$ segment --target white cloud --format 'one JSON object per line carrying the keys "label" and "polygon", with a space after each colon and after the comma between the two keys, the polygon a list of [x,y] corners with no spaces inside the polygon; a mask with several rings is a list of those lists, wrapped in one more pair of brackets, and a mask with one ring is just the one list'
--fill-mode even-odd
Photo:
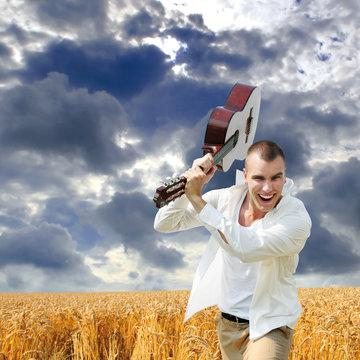
{"label": "white cloud", "polygon": [[201,14],[204,19],[205,25],[214,31],[227,30],[245,29],[249,30],[257,28],[262,28],[266,32],[270,32],[275,28],[281,26],[283,22],[286,22],[290,14],[296,7],[293,0],[273,0],[267,1],[257,0],[250,2],[241,2],[234,0],[223,0],[213,1],[201,0],[197,1],[185,0],[181,1],[165,0],[161,0],[167,9],[175,11],[180,11],[188,15],[193,14]]}
{"label": "white cloud", "polygon": [[[89,266],[93,274],[105,282],[109,284],[118,282],[131,287],[135,281],[129,277],[129,273],[134,272],[138,273],[140,258],[136,252],[129,250],[126,253],[122,245],[110,250],[105,253],[100,261],[90,255],[86,256],[85,260],[85,264]],[[95,247],[91,253],[96,253],[97,251]]]}

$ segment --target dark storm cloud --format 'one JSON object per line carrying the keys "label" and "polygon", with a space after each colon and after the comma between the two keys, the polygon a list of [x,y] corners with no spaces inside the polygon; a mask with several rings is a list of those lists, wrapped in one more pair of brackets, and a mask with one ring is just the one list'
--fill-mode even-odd
{"label": "dark storm cloud", "polygon": [[[358,243],[358,239],[357,235],[360,229],[359,221],[360,213],[360,204],[358,199],[360,198],[360,186],[355,180],[360,172],[360,161],[355,158],[351,158],[347,161],[327,166],[316,172],[313,181],[313,189],[304,192],[300,194],[307,207],[312,218],[313,223],[312,234],[306,246],[303,251],[300,270],[304,272],[317,272],[333,274],[339,274],[360,269],[360,257],[355,251]],[[334,226],[328,229],[325,224],[338,224],[336,233],[334,233]],[[321,219],[323,218],[328,220],[324,223]]]}
{"label": "dark storm cloud", "polygon": [[0,42],[0,80],[5,80],[9,78],[8,66],[12,66],[12,49],[4,43]]}
{"label": "dark storm cloud", "polygon": [[341,130],[348,132],[350,128],[355,128],[359,120],[354,116],[343,112],[338,109],[334,108],[327,111],[321,111],[315,106],[296,107],[288,110],[286,115],[295,122],[301,123],[304,128],[312,129],[310,132],[322,134],[326,133],[326,136],[336,137]]}
{"label": "dark storm cloud", "polygon": [[236,52],[231,51],[231,49],[226,49],[223,43],[219,41],[214,33],[206,29],[204,30],[195,29],[190,27],[175,27],[166,31],[167,34],[172,36],[184,44],[181,49],[177,52],[175,63],[178,65],[186,64],[186,70],[191,74],[196,75],[207,76],[212,73],[216,73],[215,66],[223,66],[227,68],[227,70],[242,71],[247,70],[253,62],[251,58],[246,53],[242,53],[241,48]]}
{"label": "dark storm cloud", "polygon": [[197,29],[192,27],[186,26],[181,27],[177,26],[166,30],[165,34],[170,35],[181,42],[190,45],[201,45],[208,46],[216,42],[216,34],[208,29],[202,30]]}
{"label": "dark storm cloud", "polygon": [[39,227],[29,226],[24,226],[15,230],[4,231],[0,236],[0,266],[4,281],[0,285],[2,291],[82,291],[91,289],[102,281],[92,274],[89,267],[85,265],[83,256],[76,249],[76,243],[71,237],[68,231],[61,226],[56,224],[42,223]]}
{"label": "dark storm cloud", "polygon": [[153,23],[151,14],[144,10],[131,17],[124,22],[125,31],[128,37],[139,37],[141,38],[154,35],[158,30],[156,26],[155,27]]}
{"label": "dark storm cloud", "polygon": [[214,48],[209,48],[206,44],[203,46],[197,44],[194,46],[191,45],[181,49],[178,53],[176,59],[176,64],[186,64],[186,69],[192,74],[199,74],[205,76],[214,70],[214,66],[225,66],[230,71],[234,70],[238,71],[247,70],[252,64],[251,58],[240,54],[232,54],[219,51]]}
{"label": "dark storm cloud", "polygon": [[43,213],[43,220],[49,223],[53,223],[58,224],[64,227],[64,228],[68,228],[72,226],[79,221],[79,217],[76,212],[73,206],[71,206],[66,198],[57,197],[55,198],[51,198],[47,200]]}
{"label": "dark storm cloud", "polygon": [[[0,199],[0,207],[6,208],[8,215],[16,217],[23,220],[27,218],[31,205],[25,200],[28,195],[38,192],[45,194],[48,191],[57,190],[61,191],[69,196],[75,196],[77,189],[71,182],[72,179],[84,175],[84,168],[87,172],[89,168],[76,158],[74,154],[68,157],[46,151],[42,152],[29,149],[27,151],[25,147],[16,147],[2,144],[0,154],[0,163],[1,165],[0,178],[1,187],[3,194],[8,194]],[[14,197],[19,200],[14,201]]]}
{"label": "dark storm cloud", "polygon": [[[116,144],[115,134],[120,134],[127,129],[124,111],[116,100],[104,92],[90,94],[84,89],[70,90],[66,76],[53,73],[48,78],[30,85],[17,86],[5,93],[0,101],[2,110],[0,117],[1,134],[0,138],[2,151],[27,150],[36,151],[45,156],[54,155],[62,155],[69,160],[79,158],[84,159],[90,169],[99,172],[110,172],[113,165],[120,166],[125,159],[125,154]],[[126,162],[127,166],[131,163],[135,155],[129,147],[126,151]]]}
{"label": "dark storm cloud", "polygon": [[107,17],[106,13],[108,1],[99,0],[76,0],[78,1],[58,0],[53,2],[38,0],[36,0],[27,5],[32,8],[33,8],[40,22],[47,25],[55,30],[75,30],[83,27],[88,31],[102,33],[104,29]]}
{"label": "dark storm cloud", "polygon": [[[143,9],[131,17],[130,15],[123,23],[122,27],[124,32],[124,36],[130,39],[132,38],[141,39],[147,37],[151,37],[159,34],[159,28],[161,27],[162,19],[155,15],[150,11],[145,10],[147,9]],[[160,10],[161,14],[164,14],[164,9]]]}
{"label": "dark storm cloud", "polygon": [[119,237],[119,243],[122,243],[126,249],[132,249],[137,251],[141,256],[143,261],[161,268],[170,269],[180,268],[185,266],[182,254],[175,249],[167,247],[161,243],[159,236],[153,228],[153,220],[155,215],[156,209],[152,201],[140,192],[136,193],[122,194],[119,193],[115,194],[111,201],[103,205],[98,208],[98,214],[101,221],[112,229]]}
{"label": "dark storm cloud", "polygon": [[163,80],[170,68],[165,54],[155,46],[149,45],[128,48],[122,47],[117,41],[103,39],[99,41],[94,41],[79,45],[69,40],[64,40],[60,42],[52,43],[41,53],[29,53],[26,60],[26,67],[19,74],[23,80],[30,82],[44,78],[50,72],[59,72],[67,75],[71,86],[76,88],[83,87],[92,91],[103,90],[117,97],[128,98]]}
{"label": "dark storm cloud", "polygon": [[0,55],[2,62],[5,59],[9,58],[11,56],[12,52],[10,48],[6,45],[4,43],[0,43]]}
{"label": "dark storm cloud", "polygon": [[4,267],[8,265],[22,265],[27,264],[40,268],[55,271],[59,271],[71,269],[74,270],[84,267],[83,258],[75,250],[76,243],[71,238],[68,232],[62,227],[58,225],[44,223],[37,228],[33,227],[27,227],[12,231],[6,232],[0,235],[0,266]]}
{"label": "dark storm cloud", "polygon": [[58,196],[46,200],[44,208],[41,214],[38,216],[41,222],[54,223],[62,226],[70,233],[73,240],[76,241],[77,249],[80,251],[84,251],[90,249],[99,242],[102,240],[97,230],[93,217],[94,207],[91,203],[84,200],[80,201],[75,201],[70,196],[67,198]]}
{"label": "dark storm cloud", "polygon": [[212,84],[211,85],[189,79],[183,79],[175,80],[169,79],[169,81],[159,84],[151,88],[151,91],[147,91],[140,94],[130,102],[124,104],[126,111],[139,128],[138,130],[149,134],[150,129],[152,134],[158,129],[165,129],[170,132],[185,127],[193,127],[202,120],[207,113],[216,106],[225,102],[227,94],[233,85],[220,83]]}
{"label": "dark storm cloud", "polygon": [[[217,37],[219,44],[226,44],[228,51],[232,51],[240,53],[248,57],[251,63],[256,63],[259,61],[273,61],[281,58],[283,54],[282,47],[279,42],[278,39],[270,38],[259,30],[255,29],[248,31],[244,29],[240,29],[240,30],[220,32]],[[271,45],[266,44],[271,42]]]}
{"label": "dark storm cloud", "polygon": [[28,32],[18,25],[14,23],[13,23],[4,31],[3,35],[9,36],[11,37],[21,44],[25,44],[27,42],[28,38]]}
{"label": "dark storm cloud", "polygon": [[311,202],[305,199],[306,205],[312,220],[312,228],[311,235],[300,255],[299,265],[297,271],[300,274],[316,274],[314,273],[333,275],[345,274],[351,271],[355,271],[360,270],[360,256],[354,253],[354,249],[346,242],[346,238],[336,235],[321,225],[319,220],[319,216],[314,207],[307,205]]}
{"label": "dark storm cloud", "polygon": [[319,211],[325,214],[341,224],[351,228],[357,232],[360,231],[360,224],[359,220],[360,216],[360,185],[357,178],[360,173],[360,159],[353,157],[346,161],[327,166],[316,173],[313,179],[313,185],[314,189],[311,195],[311,204]]}
{"label": "dark storm cloud", "polygon": [[144,2],[140,1],[136,4],[135,0],[131,4],[139,10],[133,15],[128,15],[121,24],[122,34],[123,39],[136,39],[140,41],[144,38],[150,37],[154,37],[161,34],[161,30],[159,29],[166,27],[167,22],[165,9],[163,5],[160,1],[150,1],[152,0]]}
{"label": "dark storm cloud", "polygon": [[198,14],[190,14],[188,17],[188,18],[192,24],[193,23],[197,28],[205,28],[205,24],[202,15]]}
{"label": "dark storm cloud", "polygon": [[137,13],[125,20],[122,26],[124,38],[135,38],[140,41],[144,38],[155,36],[165,39],[173,38],[179,41],[182,45],[178,51],[174,63],[178,65],[184,65],[189,74],[208,78],[211,73],[212,79],[220,75],[219,68],[234,73],[245,75],[257,59],[264,61],[277,59],[281,55],[275,45],[265,45],[269,39],[259,31],[222,31],[215,33],[206,27],[202,15],[198,14],[192,14],[186,17],[182,13],[178,12],[169,19],[164,18],[165,13],[162,6],[158,10],[156,7],[142,6]]}
{"label": "dark storm cloud", "polygon": [[20,218],[13,216],[6,214],[8,215],[1,215],[0,218],[0,225],[6,228],[16,229],[19,228],[23,227],[25,225]]}

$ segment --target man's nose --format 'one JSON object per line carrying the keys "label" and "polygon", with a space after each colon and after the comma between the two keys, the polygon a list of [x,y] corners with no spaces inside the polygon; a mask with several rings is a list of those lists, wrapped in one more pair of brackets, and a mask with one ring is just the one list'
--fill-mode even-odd
{"label": "man's nose", "polygon": [[272,186],[271,181],[265,181],[263,187],[263,191],[267,193],[270,192],[271,192],[272,188]]}

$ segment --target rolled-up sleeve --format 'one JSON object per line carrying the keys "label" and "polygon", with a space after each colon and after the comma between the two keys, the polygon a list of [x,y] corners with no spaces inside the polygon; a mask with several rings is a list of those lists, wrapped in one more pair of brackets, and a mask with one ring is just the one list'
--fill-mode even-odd
{"label": "rolled-up sleeve", "polygon": [[154,220],[154,229],[160,232],[167,233],[189,229],[202,225],[199,220],[198,215],[185,195],[177,199],[168,205],[161,208],[157,213]]}
{"label": "rolled-up sleeve", "polygon": [[[198,226],[207,225],[200,219],[199,215],[185,195],[183,195],[167,205],[159,209],[154,220],[154,227],[157,231],[166,233],[190,229]],[[204,200],[216,208],[218,201],[221,191],[217,190],[208,191],[204,196]]]}

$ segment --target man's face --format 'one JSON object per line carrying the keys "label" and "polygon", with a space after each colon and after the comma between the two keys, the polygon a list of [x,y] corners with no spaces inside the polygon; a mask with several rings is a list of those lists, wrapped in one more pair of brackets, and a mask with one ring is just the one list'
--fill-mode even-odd
{"label": "man's face", "polygon": [[245,182],[248,186],[250,205],[255,213],[264,215],[274,208],[280,200],[283,187],[286,181],[285,170],[285,163],[281,156],[277,156],[273,161],[268,162],[260,158],[260,157],[257,153],[253,153],[246,159],[246,168],[244,171]]}

